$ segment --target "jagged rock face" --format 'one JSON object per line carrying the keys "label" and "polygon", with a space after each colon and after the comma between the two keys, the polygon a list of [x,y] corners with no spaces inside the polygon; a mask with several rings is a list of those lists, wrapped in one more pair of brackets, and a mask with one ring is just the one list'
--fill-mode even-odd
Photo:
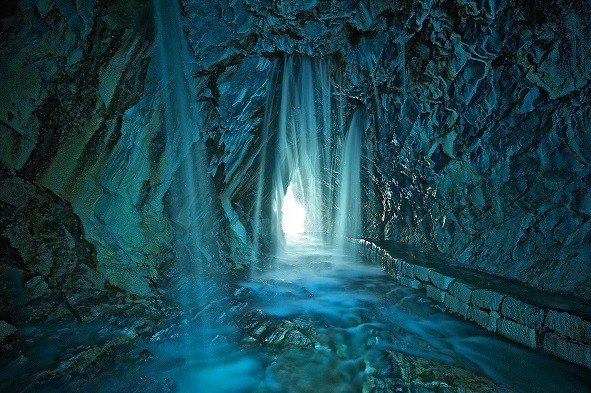
{"label": "jagged rock face", "polygon": [[45,1],[35,3],[17,2],[12,14],[2,19],[2,98],[0,108],[2,123],[2,161],[19,172],[22,177],[46,186],[70,201],[83,222],[87,237],[97,246],[99,267],[109,278],[112,283],[141,294],[150,293],[144,277],[133,272],[151,251],[148,242],[136,240],[147,236],[137,227],[140,222],[148,223],[153,210],[147,214],[135,206],[141,187],[141,166],[148,162],[145,157],[154,145],[154,130],[149,127],[138,127],[138,113],[132,109],[142,97],[149,62],[148,53],[152,40],[149,25],[149,7],[143,2],[128,2],[117,4],[86,2],[75,5],[62,2]]}
{"label": "jagged rock face", "polygon": [[[525,2],[398,2],[389,6],[383,2],[309,2],[301,2],[216,4],[189,2],[186,8],[190,41],[209,78],[202,94],[214,91],[212,98],[223,131],[216,140],[222,148],[220,161],[224,162],[230,185],[235,172],[227,169],[238,166],[252,150],[243,148],[257,138],[246,131],[257,125],[256,109],[262,105],[265,83],[269,78],[269,62],[260,58],[280,53],[304,53],[316,57],[331,56],[340,59],[343,72],[343,93],[360,98],[374,115],[366,133],[374,165],[366,166],[367,176],[376,181],[384,209],[371,209],[366,221],[367,236],[401,240],[435,248],[458,264],[521,280],[545,289],[571,292],[588,298],[590,293],[589,236],[589,162],[590,106],[589,81],[591,74],[587,1],[532,4]],[[244,180],[243,173],[238,172],[236,179]],[[370,196],[375,190],[369,186],[366,191]]]}
{"label": "jagged rock face", "polygon": [[96,246],[98,269],[109,282],[139,295],[150,295],[164,259],[170,259],[171,245],[180,240],[190,242],[195,226],[187,225],[175,213],[195,204],[190,193],[175,196],[171,190],[183,188],[182,174],[196,154],[200,156],[213,188],[210,219],[197,222],[215,222],[216,245],[202,252],[212,264],[239,266],[249,239],[261,148],[261,123],[275,65],[285,52],[330,58],[342,76],[338,92],[366,107],[364,172],[366,237],[396,239],[437,249],[456,263],[531,283],[542,288],[591,297],[589,256],[591,200],[589,195],[591,50],[589,46],[589,2],[451,1],[209,1],[183,0],[183,28],[191,50],[192,106],[196,114],[188,142],[165,132],[166,96],[152,18],[153,8],[146,2],[83,2],[75,6],[51,0],[36,3],[15,2],[3,19],[0,79],[1,160],[23,177],[62,195],[81,218],[87,238]]}
{"label": "jagged rock face", "polygon": [[589,202],[591,92],[590,87],[589,2],[516,3],[458,2],[452,7],[448,3],[429,2],[418,25],[409,29],[409,38],[399,46],[402,52],[387,54],[399,58],[399,72],[406,80],[392,84],[392,65],[384,53],[376,74],[379,87],[400,87],[401,91],[383,94],[377,165],[386,207],[386,237],[434,247],[459,264],[520,280],[544,289],[566,291],[589,298],[591,280]]}
{"label": "jagged rock face", "polygon": [[0,314],[14,324],[19,325],[34,322],[45,322],[65,317],[71,320],[81,320],[91,318],[93,313],[92,308],[109,298],[109,288],[103,276],[96,269],[97,265],[95,247],[84,239],[84,232],[80,220],[73,212],[70,204],[47,189],[22,179],[6,167],[0,165],[0,223],[2,230],[0,237],[2,244],[0,258],[0,282],[2,282],[2,303]]}

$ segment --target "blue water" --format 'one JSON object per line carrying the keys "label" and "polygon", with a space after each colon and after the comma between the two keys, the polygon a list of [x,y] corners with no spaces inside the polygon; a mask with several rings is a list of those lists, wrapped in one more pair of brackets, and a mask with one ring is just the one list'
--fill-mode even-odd
{"label": "blue water", "polygon": [[[260,310],[260,321],[270,321],[270,325],[293,323],[310,341],[305,345],[290,345],[289,340],[266,342],[268,333],[282,335],[281,330],[270,328],[258,338],[246,337],[240,326],[232,328],[219,326],[208,334],[213,342],[195,350],[192,358],[180,359],[178,367],[170,367],[170,354],[174,352],[175,339],[165,340],[154,347],[156,372],[174,379],[179,392],[349,392],[376,391],[380,381],[392,382],[384,368],[395,367],[390,376],[401,374],[395,370],[407,361],[409,370],[418,367],[431,367],[468,376],[457,379],[457,387],[480,392],[479,386],[469,386],[481,378],[497,391],[552,392],[588,392],[591,381],[587,371],[505,340],[453,315],[444,312],[421,292],[400,286],[378,267],[369,264],[360,256],[337,245],[331,245],[318,238],[303,236],[260,264],[261,268],[248,279],[239,282],[227,316],[238,310]],[[404,389],[415,382],[411,371],[395,385]],[[390,361],[393,357],[399,359],[396,367]]]}
{"label": "blue water", "polygon": [[441,378],[462,391],[587,392],[591,383],[589,372],[544,354],[504,340],[454,315],[444,312],[421,292],[400,286],[379,268],[368,263],[359,255],[317,238],[302,236],[274,255],[259,261],[257,270],[230,285],[201,282],[204,287],[194,292],[209,295],[195,301],[193,307],[152,336],[135,339],[123,356],[114,357],[108,368],[29,390],[34,391],[76,392],[80,391],[123,392],[337,392],[434,391]]}

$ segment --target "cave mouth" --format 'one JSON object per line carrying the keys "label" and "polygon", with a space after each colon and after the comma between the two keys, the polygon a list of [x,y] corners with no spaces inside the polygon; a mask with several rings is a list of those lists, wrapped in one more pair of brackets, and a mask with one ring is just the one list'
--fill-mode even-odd
{"label": "cave mouth", "polygon": [[[360,103],[340,92],[344,86],[340,59],[327,57],[321,59],[299,54],[286,54],[277,58],[273,76],[270,80],[263,124],[261,130],[263,145],[260,154],[255,206],[250,217],[254,225],[253,239],[263,239],[261,243],[280,244],[305,232],[359,236],[361,232],[362,214],[362,178],[368,175],[360,173],[365,149],[363,141],[368,126],[364,123],[365,111]],[[296,200],[304,208],[291,204]],[[286,201],[289,205],[286,209],[282,208]]]}
{"label": "cave mouth", "polygon": [[306,230],[306,210],[305,208],[296,197],[294,190],[294,184],[290,183],[288,186],[282,201],[281,216],[281,227],[286,239],[294,241],[299,239]]}

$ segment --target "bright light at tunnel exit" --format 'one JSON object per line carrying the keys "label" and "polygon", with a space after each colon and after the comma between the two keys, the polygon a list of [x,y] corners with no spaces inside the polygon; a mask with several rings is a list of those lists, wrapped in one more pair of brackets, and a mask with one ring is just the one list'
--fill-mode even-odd
{"label": "bright light at tunnel exit", "polygon": [[300,203],[298,203],[295,197],[292,184],[290,183],[283,198],[282,205],[282,216],[281,223],[282,229],[286,237],[297,237],[305,231],[305,218],[306,214],[305,209]]}

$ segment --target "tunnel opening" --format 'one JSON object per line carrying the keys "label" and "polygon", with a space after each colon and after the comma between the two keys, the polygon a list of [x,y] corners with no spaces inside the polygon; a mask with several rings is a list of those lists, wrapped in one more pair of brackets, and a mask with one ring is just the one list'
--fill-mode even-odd
{"label": "tunnel opening", "polygon": [[294,184],[290,183],[282,200],[281,219],[281,228],[287,240],[297,241],[306,230],[306,211],[303,205],[297,199],[294,192]]}
{"label": "tunnel opening", "polygon": [[290,216],[291,212],[284,209],[284,204],[297,199],[305,214],[301,214],[297,226],[303,232],[361,235],[361,159],[364,146],[363,139],[362,112],[354,100],[339,93],[342,88],[340,62],[336,59],[319,59],[301,55],[285,55],[278,60],[268,92],[269,96],[265,109],[265,118],[261,132],[264,145],[261,149],[259,164],[259,176],[254,213],[254,240],[255,251],[263,243],[283,244],[287,238],[293,238],[293,231],[283,220],[285,215]]}

